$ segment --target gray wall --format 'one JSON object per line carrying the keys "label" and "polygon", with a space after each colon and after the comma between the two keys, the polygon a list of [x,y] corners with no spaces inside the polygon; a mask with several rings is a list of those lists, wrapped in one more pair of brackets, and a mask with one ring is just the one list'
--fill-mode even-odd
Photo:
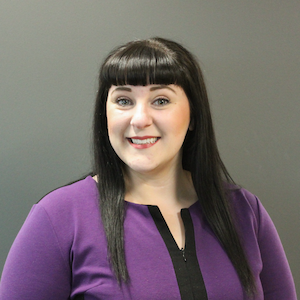
{"label": "gray wall", "polygon": [[251,0],[218,0],[181,0],[153,1],[139,0],[90,0],[12,1],[0,0],[0,187],[0,270],[3,265],[10,246],[32,205],[49,191],[78,177],[90,169],[90,142],[93,102],[97,87],[97,75],[100,62],[111,48],[128,40],[158,35],[174,39],[183,43],[199,57],[207,80],[221,155],[235,180],[254,193],[258,195],[273,219],[281,237],[294,275],[298,291],[300,287],[300,215],[299,198],[300,172],[299,153],[300,106],[299,102],[300,88],[300,0]]}

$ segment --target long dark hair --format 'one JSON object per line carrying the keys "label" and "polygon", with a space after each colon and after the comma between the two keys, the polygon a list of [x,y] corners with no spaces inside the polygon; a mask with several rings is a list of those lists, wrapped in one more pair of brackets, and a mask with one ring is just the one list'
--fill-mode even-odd
{"label": "long dark hair", "polygon": [[206,220],[224,248],[239,276],[241,282],[246,292],[250,293],[255,290],[254,279],[234,224],[228,197],[228,184],[233,182],[220,157],[217,147],[206,89],[202,73],[198,63],[194,56],[186,49],[176,42],[160,38],[152,38],[147,40],[139,40],[128,43],[113,50],[104,61],[100,69],[99,82],[99,88],[96,100],[94,120],[94,171],[98,176],[98,186],[102,219],[106,234],[108,245],[108,251],[113,270],[118,280],[126,282],[129,278],[125,260],[123,223],[125,210],[124,203],[125,186],[122,168],[123,163],[113,149],[109,141],[107,126],[106,105],[107,96],[111,85],[126,85],[175,84],[183,88],[189,100],[193,130],[188,131],[183,146],[183,168],[191,172],[193,183]]}

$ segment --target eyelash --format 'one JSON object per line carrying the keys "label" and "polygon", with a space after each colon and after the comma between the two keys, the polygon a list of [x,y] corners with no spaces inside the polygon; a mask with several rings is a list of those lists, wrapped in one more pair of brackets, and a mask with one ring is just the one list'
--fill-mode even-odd
{"label": "eyelash", "polygon": [[[117,98],[115,102],[119,105],[123,107],[128,106],[132,104],[132,100],[131,100],[127,98]],[[156,98],[152,103],[156,106],[164,106],[170,103],[170,100],[169,100],[165,98]]]}
{"label": "eyelash", "polygon": [[[116,98],[116,103],[121,106],[124,107],[130,105],[128,104],[132,104],[132,101],[130,99],[124,98],[118,98],[117,100]],[[126,104],[124,103],[125,101],[126,103]]]}
{"label": "eyelash", "polygon": [[[155,101],[153,103],[158,106],[164,106],[170,103],[170,101],[168,99],[164,98],[157,98],[159,99],[155,99]],[[161,103],[162,101],[164,103]],[[158,103],[159,101],[160,103]],[[155,104],[156,103],[158,104]]]}

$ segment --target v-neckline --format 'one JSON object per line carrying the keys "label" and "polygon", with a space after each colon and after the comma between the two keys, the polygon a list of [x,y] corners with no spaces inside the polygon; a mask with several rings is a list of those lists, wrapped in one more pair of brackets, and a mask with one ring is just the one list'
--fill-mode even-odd
{"label": "v-neckline", "polygon": [[155,223],[159,222],[160,227],[159,231],[161,231],[162,229],[164,236],[168,239],[168,243],[172,244],[173,248],[181,251],[185,249],[186,248],[187,236],[186,238],[187,233],[185,224],[182,217],[182,214],[184,210],[188,210],[188,208],[185,208],[181,209],[180,214],[183,223],[184,237],[184,245],[181,247],[178,245],[167,223],[158,206],[154,205],[147,205],[150,212],[155,222]]}
{"label": "v-neckline", "polygon": [[195,244],[194,228],[192,218],[188,208],[183,208],[180,213],[185,229],[185,247],[182,249],[179,248],[163,216],[158,206],[148,205],[148,209],[157,228],[167,248],[171,258],[176,276],[182,300],[207,300],[207,294],[197,257],[196,245]]}

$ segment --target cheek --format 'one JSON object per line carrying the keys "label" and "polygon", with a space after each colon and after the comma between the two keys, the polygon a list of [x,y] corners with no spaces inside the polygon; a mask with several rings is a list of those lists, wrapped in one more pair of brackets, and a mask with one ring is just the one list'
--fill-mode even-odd
{"label": "cheek", "polygon": [[107,126],[109,135],[113,134],[114,130],[115,132],[115,127],[117,127],[116,122],[111,116],[110,117],[108,113],[107,118]]}
{"label": "cheek", "polygon": [[109,138],[111,141],[118,137],[119,139],[120,137],[120,135],[124,135],[124,132],[127,126],[127,122],[125,117],[123,113],[122,112],[118,112],[109,110],[107,112],[107,126],[108,130]]}
{"label": "cheek", "polygon": [[173,122],[171,123],[173,124],[172,126],[174,130],[174,132],[178,134],[178,136],[185,135],[188,129],[190,122],[190,112],[189,108],[183,107],[177,111],[172,117]]}
{"label": "cheek", "polygon": [[122,126],[117,118],[108,118],[107,121],[108,132],[109,138],[111,141],[113,140],[120,134]]}

